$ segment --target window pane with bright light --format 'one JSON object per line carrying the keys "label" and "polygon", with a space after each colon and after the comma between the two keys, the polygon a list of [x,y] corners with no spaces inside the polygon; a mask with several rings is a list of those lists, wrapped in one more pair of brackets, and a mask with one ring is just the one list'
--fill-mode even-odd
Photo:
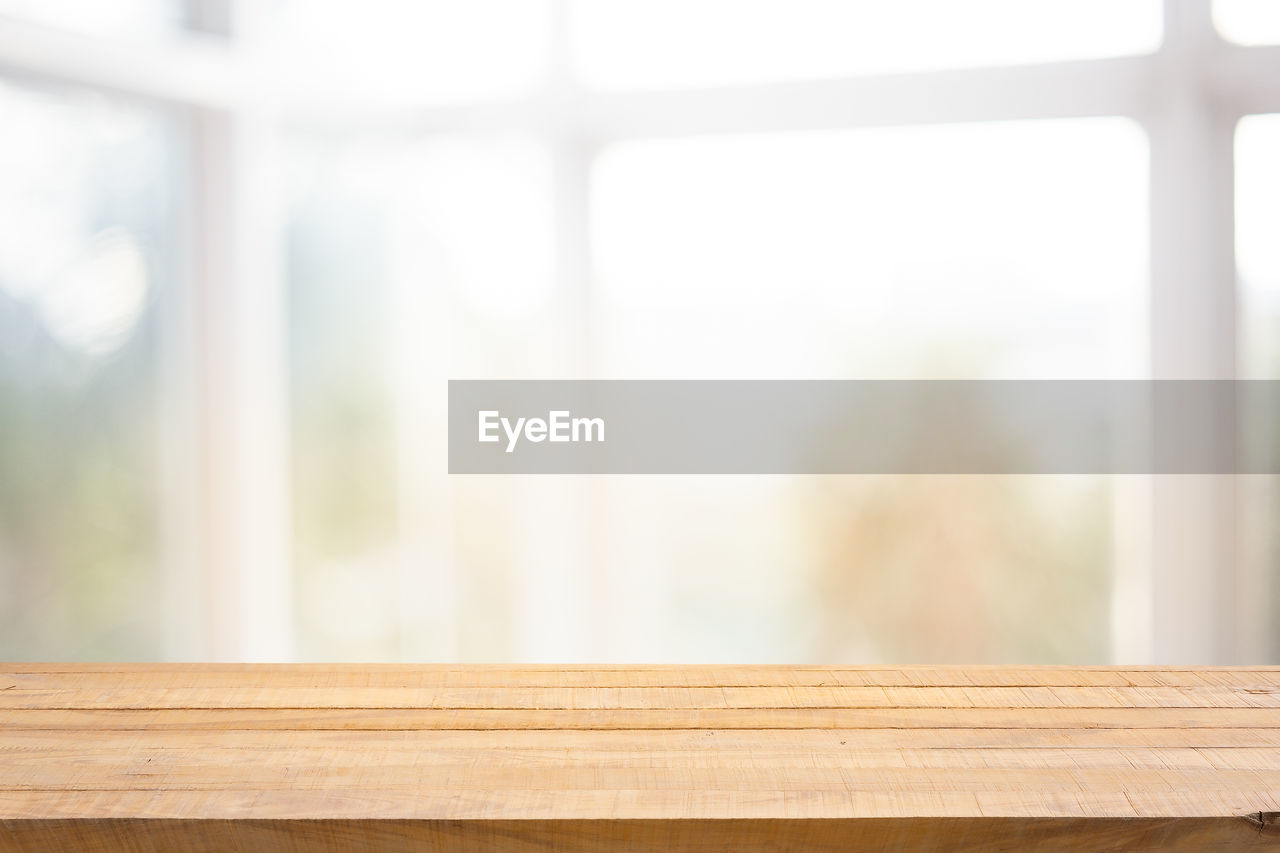
{"label": "window pane with bright light", "polygon": [[1247,116],[1239,123],[1236,139],[1236,255],[1242,307],[1242,331],[1244,342],[1242,369],[1248,378],[1280,379],[1280,115]]}
{"label": "window pane with bright light", "polygon": [[286,154],[290,167],[287,273],[294,549],[297,582],[297,649],[301,659],[376,659],[396,656],[397,623],[390,618],[397,551],[395,523],[395,448],[391,389],[388,377],[391,354],[386,332],[391,317],[388,242],[389,212],[379,191],[375,152],[292,139]]}
{"label": "window pane with bright light", "polygon": [[5,131],[0,134],[0,330],[0,657],[7,659],[153,659],[163,654],[164,580],[161,575],[162,310],[173,296],[175,132],[165,117],[89,94],[29,90],[0,82],[0,115],[5,115]]}
{"label": "window pane with bright light", "polygon": [[1280,4],[1272,0],[1213,0],[1213,19],[1218,32],[1226,39],[1244,45],[1280,44]]}
{"label": "window pane with bright light", "polygon": [[[786,133],[627,143],[605,151],[596,167],[592,199],[599,376],[614,378],[1131,378],[1143,377],[1147,270],[1147,146],[1142,130],[1125,119],[1094,119],[862,131]],[[600,483],[595,504],[603,609],[610,613],[609,656],[632,660],[879,661],[1107,661],[1109,654],[1115,495],[1104,477],[890,477],[754,478],[618,478]]]}
{"label": "window pane with bright light", "polygon": [[[1280,114],[1247,116],[1238,124],[1235,147],[1236,177],[1235,191],[1236,257],[1240,304],[1239,325],[1241,336],[1240,371],[1243,378],[1280,380]],[[1240,478],[1240,502],[1241,526],[1240,551],[1241,571],[1261,593],[1253,600],[1264,608],[1260,624],[1275,624],[1280,617],[1280,537],[1276,532],[1275,520],[1280,514],[1280,476],[1252,476]],[[1274,423],[1278,413],[1246,413],[1243,423]],[[1248,442],[1275,442],[1275,435],[1246,434]],[[1278,652],[1274,645],[1268,652],[1273,656]]]}
{"label": "window pane with bright light", "polygon": [[0,16],[10,16],[40,24],[102,36],[123,37],[148,37],[166,34],[178,29],[185,23],[187,4],[181,0],[0,0]]}
{"label": "window pane with bright light", "polygon": [[1160,0],[968,0],[576,0],[572,6],[573,48],[576,68],[587,85],[609,89],[697,86],[1060,61],[1153,52],[1163,36]]}
{"label": "window pane with bright light", "polygon": [[596,359],[603,375],[642,378],[1133,378],[1145,371],[1146,249],[1146,141],[1138,124],[1125,119],[1086,119],[854,131],[779,133],[626,143],[605,150],[596,167],[592,202],[597,316],[604,324]]}
{"label": "window pane with bright light", "polygon": [[410,0],[283,0],[268,21],[268,31],[261,34],[272,58],[272,69],[281,85],[306,97],[353,101],[367,106],[448,103],[523,94],[540,84],[547,59],[547,5],[545,0],[427,0],[421,3]]}
{"label": "window pane with bright light", "polygon": [[446,470],[447,379],[463,377],[546,377],[568,373],[564,307],[555,288],[548,159],[542,147],[524,138],[439,137],[421,140],[295,139],[291,144],[289,281],[294,530],[299,655],[304,659],[502,659],[510,656],[508,622],[528,601],[512,599],[512,579],[543,558],[533,543],[497,520],[514,518],[539,502],[528,485],[499,479],[452,484]]}

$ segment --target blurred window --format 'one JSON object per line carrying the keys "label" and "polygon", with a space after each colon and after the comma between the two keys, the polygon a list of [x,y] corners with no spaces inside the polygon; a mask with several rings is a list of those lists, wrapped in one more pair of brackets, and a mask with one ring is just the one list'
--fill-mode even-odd
{"label": "blurred window", "polygon": [[[625,143],[609,148],[597,163],[592,204],[601,375],[623,378],[1133,378],[1145,375],[1147,152],[1142,129],[1124,119],[1082,119],[855,131],[759,134]],[[594,487],[605,534],[597,564],[606,578],[613,654],[633,660],[680,660],[692,650],[701,660],[1107,661],[1109,654],[1112,542],[1110,481],[1096,477],[739,477],[731,478],[611,478]]]}
{"label": "blurred window", "polygon": [[605,150],[595,167],[592,202],[601,374],[634,378],[1136,378],[1145,374],[1147,156],[1145,134],[1127,119],[1082,119],[865,130],[758,134],[620,143]]}
{"label": "blurred window", "polygon": [[582,0],[575,0],[572,9],[574,63],[586,84],[606,89],[696,86],[1061,61],[1153,52],[1160,44],[1162,25],[1160,0],[967,0]]}
{"label": "blurred window", "polygon": [[10,659],[147,659],[163,650],[161,459],[162,321],[173,290],[175,230],[175,133],[166,116],[90,94],[31,89],[0,82],[0,110],[6,130],[0,134],[0,331],[0,656]]}
{"label": "blurred window", "polygon": [[291,140],[284,155],[290,166],[286,258],[288,301],[292,498],[298,626],[297,653],[304,659],[376,659],[396,656],[397,622],[384,617],[394,609],[394,571],[397,558],[394,399],[388,376],[394,351],[387,331],[391,320],[390,215],[378,192],[388,172],[378,167],[376,152],[347,152],[306,140]]}
{"label": "blurred window", "polygon": [[1247,116],[1239,122],[1236,139],[1236,246],[1243,332],[1242,369],[1246,377],[1264,379],[1280,379],[1280,115]]}
{"label": "blurred window", "polygon": [[[1130,496],[1154,485],[1097,478],[450,478],[445,471],[445,382],[473,377],[1133,378],[1171,369],[1151,334],[1193,338],[1188,353],[1222,352],[1211,316],[1239,307],[1240,374],[1273,377],[1280,362],[1275,115],[1244,119],[1236,141],[1239,288],[1165,287],[1153,311],[1149,255],[1167,269],[1180,250],[1170,223],[1203,237],[1196,250],[1221,258],[1226,231],[1195,219],[1212,205],[1178,204],[1190,219],[1150,218],[1150,199],[1225,199],[1231,111],[1268,109],[1280,93],[1263,44],[1280,43],[1273,0],[1215,0],[1133,0],[685,0],[270,0],[0,0],[0,570],[0,657],[408,659],[467,660],[1099,661],[1158,657],[1149,610],[1175,626],[1230,553],[1233,507],[1208,520],[1185,503],[1156,510]],[[1247,553],[1261,585],[1275,575],[1274,484],[1244,501]],[[1149,532],[1185,529],[1214,546],[1203,567],[1150,568]],[[1197,637],[1224,636],[1244,605],[1233,602]],[[1229,41],[1199,52],[1215,27]],[[1164,8],[1180,18],[1165,36]]]}
{"label": "blurred window", "polygon": [[1213,19],[1218,32],[1225,38],[1236,43],[1246,45],[1280,44],[1280,4],[1272,0],[1213,0]]}
{"label": "blurred window", "polygon": [[[521,138],[332,139],[295,134],[285,156],[290,164],[288,270],[294,543],[299,655],[307,659],[379,659],[440,654],[438,620],[445,619],[468,655],[495,660],[509,653],[500,626],[510,605],[504,566],[521,545],[493,516],[524,510],[499,483],[460,487],[459,502],[474,509],[457,513],[458,534],[467,545],[454,554],[435,543],[453,538],[450,480],[440,464],[415,467],[416,447],[444,458],[443,435],[431,435],[446,418],[442,389],[450,376],[548,376],[567,373],[554,289],[548,162],[541,146]],[[462,560],[458,593],[465,602],[458,617],[438,578]],[[438,642],[423,648],[422,631]]]}
{"label": "blurred window", "polygon": [[145,37],[163,35],[181,27],[185,20],[186,0],[0,0],[0,16],[7,16],[32,22],[102,36]]}
{"label": "blurred window", "polygon": [[312,100],[325,93],[330,98],[357,97],[369,102],[451,103],[523,95],[539,83],[547,61],[547,1],[539,0],[362,0],[358,5],[346,0],[279,0],[259,37],[275,57],[273,66],[280,82]]}
{"label": "blurred window", "polygon": [[[1244,378],[1280,380],[1280,114],[1247,116],[1239,122],[1236,137],[1236,258],[1240,299],[1241,373]],[[1275,520],[1280,517],[1280,476],[1252,476],[1240,478],[1240,503],[1241,521],[1240,556],[1243,576],[1264,592],[1259,598],[1266,624],[1280,624],[1280,586],[1275,580],[1280,562],[1280,535]],[[1275,435],[1245,434],[1250,442],[1275,443]],[[1280,651],[1280,637],[1270,637],[1272,655]],[[1273,424],[1278,413],[1273,412],[1265,422]],[[1263,419],[1245,417],[1245,425]]]}

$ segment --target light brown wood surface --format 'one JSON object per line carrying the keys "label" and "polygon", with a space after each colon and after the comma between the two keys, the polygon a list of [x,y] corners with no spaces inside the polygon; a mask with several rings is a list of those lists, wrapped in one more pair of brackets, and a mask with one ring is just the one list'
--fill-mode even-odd
{"label": "light brown wood surface", "polygon": [[116,665],[0,664],[0,850],[48,851],[277,850],[767,850],[1280,849],[1280,668],[791,667]]}

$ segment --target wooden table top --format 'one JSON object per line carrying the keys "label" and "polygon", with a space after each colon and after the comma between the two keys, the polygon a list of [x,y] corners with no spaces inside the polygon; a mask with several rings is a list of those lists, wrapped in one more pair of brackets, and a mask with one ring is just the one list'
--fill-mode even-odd
{"label": "wooden table top", "polygon": [[474,850],[908,849],[1280,849],[1280,668],[299,665],[114,665],[0,664],[0,850]]}

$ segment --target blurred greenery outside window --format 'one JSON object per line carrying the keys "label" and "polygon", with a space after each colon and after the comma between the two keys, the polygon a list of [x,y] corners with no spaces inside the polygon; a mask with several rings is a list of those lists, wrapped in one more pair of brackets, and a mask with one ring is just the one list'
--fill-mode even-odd
{"label": "blurred greenery outside window", "polygon": [[0,137],[0,418],[0,654],[7,658],[120,659],[154,657],[162,646],[160,440],[162,322],[175,281],[177,155],[173,122],[162,112],[128,106],[95,94],[0,84],[0,112],[6,129]]}

